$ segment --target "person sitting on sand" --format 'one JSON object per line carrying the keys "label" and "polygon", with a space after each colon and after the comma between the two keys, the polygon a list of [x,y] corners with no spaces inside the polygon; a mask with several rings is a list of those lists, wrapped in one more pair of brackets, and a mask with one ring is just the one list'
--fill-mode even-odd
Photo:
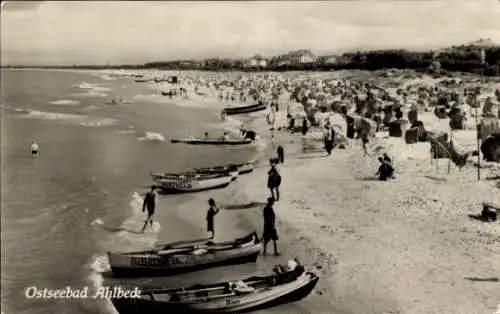
{"label": "person sitting on sand", "polygon": [[152,184],[150,192],[147,193],[144,199],[142,208],[142,212],[145,212],[146,207],[147,208],[148,214],[147,218],[145,222],[141,231],[143,233],[149,221],[151,229],[153,228],[153,219],[152,219],[155,212],[155,202],[156,194],[155,189],[156,191],[156,186]]}
{"label": "person sitting on sand", "polygon": [[392,165],[384,161],[383,157],[379,157],[378,159],[381,164],[379,167],[378,171],[375,175],[379,175],[379,180],[384,181],[386,181],[392,177],[394,169],[393,169]]}
{"label": "person sitting on sand", "polygon": [[224,132],[222,139],[222,140],[227,141],[229,141],[229,137],[228,132]]}
{"label": "person sitting on sand", "polygon": [[205,132],[204,135],[204,140],[208,140],[209,139],[208,136],[208,132]]}
{"label": "person sitting on sand", "polygon": [[[281,177],[277,168],[278,161],[275,159],[271,159],[269,160],[271,168],[268,172],[268,178],[267,185],[271,192],[271,196],[274,200],[279,201],[279,187],[281,183]],[[275,192],[276,190],[276,194],[275,196]]]}
{"label": "person sitting on sand", "polygon": [[211,239],[214,239],[215,235],[214,222],[215,215],[219,212],[219,208],[217,207],[215,201],[211,197],[208,201],[209,206],[210,206],[207,212],[206,218],[207,224],[207,231],[212,233],[211,234]]}
{"label": "person sitting on sand", "polygon": [[267,253],[267,245],[269,241],[273,240],[274,252],[275,255],[280,255],[277,249],[277,245],[278,235],[275,226],[275,218],[276,218],[273,207],[274,202],[274,198],[270,197],[267,201],[268,201],[263,211],[264,224],[263,233],[263,239],[264,243],[263,254],[266,255]]}

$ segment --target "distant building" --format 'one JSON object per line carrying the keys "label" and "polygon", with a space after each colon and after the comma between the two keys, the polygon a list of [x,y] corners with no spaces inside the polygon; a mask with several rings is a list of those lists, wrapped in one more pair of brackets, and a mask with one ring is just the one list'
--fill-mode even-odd
{"label": "distant building", "polygon": [[339,59],[339,56],[333,55],[331,56],[322,56],[317,58],[317,62],[324,64],[334,64],[338,63]]}
{"label": "distant building", "polygon": [[312,63],[317,61],[317,57],[308,49],[300,50],[290,52],[287,54],[278,56],[271,58],[269,64],[276,66],[297,65],[299,64]]}
{"label": "distant building", "polygon": [[300,64],[316,62],[317,58],[316,57],[310,50],[306,49],[302,50],[293,51],[286,55],[286,57],[292,65],[293,64]]}
{"label": "distant building", "polygon": [[248,68],[255,67],[267,67],[267,60],[260,55],[256,55],[256,56],[243,60],[243,66]]}

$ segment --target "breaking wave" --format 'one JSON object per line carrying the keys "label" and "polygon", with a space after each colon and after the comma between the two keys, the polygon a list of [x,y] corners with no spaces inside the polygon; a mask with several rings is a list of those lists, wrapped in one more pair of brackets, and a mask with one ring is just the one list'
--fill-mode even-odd
{"label": "breaking wave", "polygon": [[145,135],[137,139],[141,140],[158,141],[163,141],[165,140],[163,136],[161,134],[152,132],[145,132]]}
{"label": "breaking wave", "polygon": [[26,114],[20,115],[16,117],[22,118],[26,118],[46,120],[66,122],[83,126],[99,127],[102,126],[110,126],[116,124],[118,121],[114,119],[101,118],[97,117],[91,117],[83,115],[70,114],[60,113],[44,112],[40,111],[31,110]]}
{"label": "breaking wave", "polygon": [[49,102],[49,104],[58,105],[77,105],[82,104],[78,101],[74,100],[70,100],[64,99],[65,100],[61,100],[53,101]]}

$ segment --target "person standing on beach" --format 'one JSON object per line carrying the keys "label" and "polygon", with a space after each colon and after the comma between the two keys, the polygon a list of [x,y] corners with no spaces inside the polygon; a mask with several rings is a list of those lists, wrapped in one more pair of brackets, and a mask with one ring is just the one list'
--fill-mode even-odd
{"label": "person standing on beach", "polygon": [[277,159],[270,159],[270,162],[271,168],[268,172],[268,178],[267,185],[271,192],[271,196],[274,200],[279,201],[279,187],[281,183],[281,177],[278,171],[277,167],[277,163],[278,163]]}
{"label": "person standing on beach", "polygon": [[334,140],[334,132],[332,127],[331,126],[330,122],[327,122],[325,126],[324,138],[324,142],[325,148],[328,154],[329,155],[330,155],[334,145],[333,146]]}
{"label": "person standing on beach", "polygon": [[215,235],[214,220],[215,217],[219,211],[219,209],[216,205],[214,199],[210,198],[208,201],[209,206],[210,206],[207,212],[206,218],[207,226],[207,231],[212,233],[211,234],[211,239],[214,239]]}
{"label": "person standing on beach", "polygon": [[282,146],[278,146],[277,151],[278,159],[281,164],[284,164],[284,155],[285,157],[284,148]]}
{"label": "person standing on beach", "polygon": [[146,207],[147,208],[148,214],[147,218],[141,231],[143,233],[149,221],[151,229],[153,228],[153,220],[152,218],[155,212],[155,204],[156,194],[155,189],[156,191],[156,185],[152,185],[150,190],[146,195],[144,199],[142,208],[142,212],[145,212]]}
{"label": "person standing on beach", "polygon": [[39,152],[39,148],[38,144],[34,141],[32,141],[31,148],[30,147],[32,156],[33,159],[37,159]]}
{"label": "person standing on beach", "polygon": [[308,127],[308,122],[307,118],[304,118],[302,122],[302,133],[304,137],[307,133],[309,128]]}
{"label": "person standing on beach", "polygon": [[274,198],[270,197],[263,211],[264,224],[263,233],[263,239],[264,243],[263,254],[266,255],[267,253],[267,245],[272,239],[274,247],[274,253],[276,256],[279,255],[277,248],[277,244],[278,236],[275,225],[275,217],[276,219],[275,213],[273,207],[274,202]]}
{"label": "person standing on beach", "polygon": [[366,156],[370,156],[370,153],[369,155],[367,148],[368,150],[367,145],[369,144],[369,140],[367,135],[365,135],[367,134],[363,135],[362,140],[362,147],[364,154],[365,158]]}

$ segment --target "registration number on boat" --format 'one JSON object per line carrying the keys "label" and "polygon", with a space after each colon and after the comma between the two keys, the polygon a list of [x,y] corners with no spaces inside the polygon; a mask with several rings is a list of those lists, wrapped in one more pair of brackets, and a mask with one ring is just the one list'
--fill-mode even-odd
{"label": "registration number on boat", "polygon": [[156,266],[161,265],[162,261],[160,258],[156,257],[133,257],[132,256],[131,261],[132,266]]}
{"label": "registration number on boat", "polygon": [[162,182],[162,185],[166,188],[192,188],[192,185],[190,181],[168,181],[166,182]]}
{"label": "registration number on boat", "polygon": [[179,256],[169,259],[169,263],[170,265],[189,264],[194,262],[194,260],[193,256],[187,255],[185,256]]}
{"label": "registration number on boat", "polygon": [[227,299],[226,301],[226,305],[235,305],[240,303],[240,300],[236,299]]}

